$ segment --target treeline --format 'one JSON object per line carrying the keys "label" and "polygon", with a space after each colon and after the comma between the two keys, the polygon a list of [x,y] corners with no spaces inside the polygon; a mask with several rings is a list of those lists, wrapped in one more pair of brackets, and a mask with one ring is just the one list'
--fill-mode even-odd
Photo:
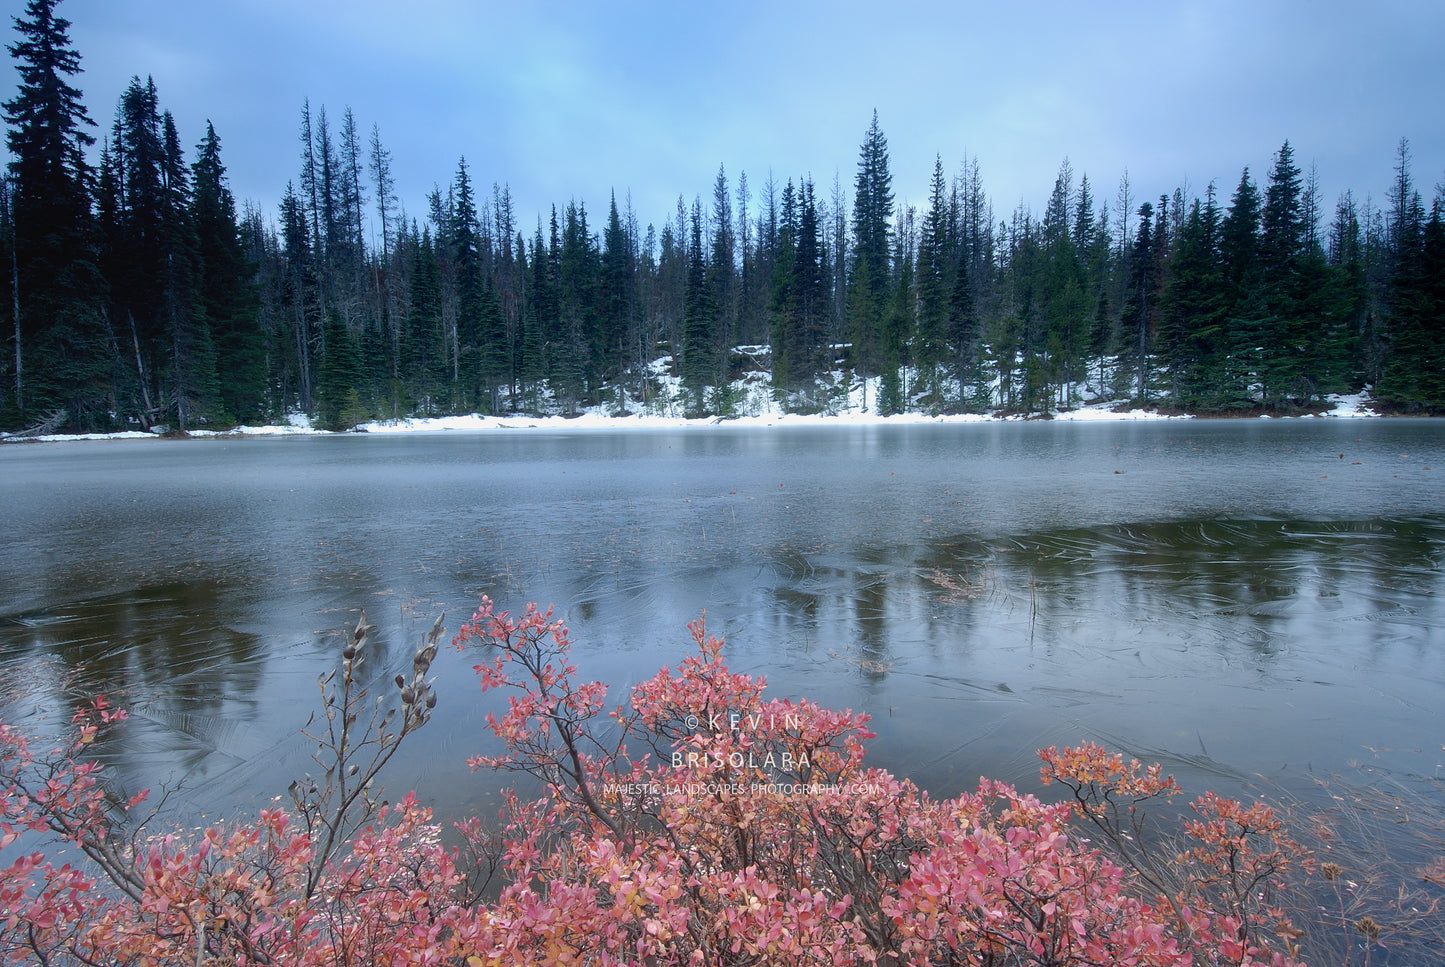
{"label": "treeline", "polygon": [[1437,187],[1428,208],[1413,179],[1407,142],[1400,142],[1391,190],[1382,208],[1346,193],[1327,211],[1312,172],[1302,172],[1287,141],[1261,182],[1246,169],[1226,201],[1213,183],[1198,197],[1185,185],[1155,199],[1138,199],[1126,174],[1109,200],[1064,161],[1041,218],[1023,206],[1001,218],[986,195],[977,158],[950,177],[938,158],[924,211],[895,204],[886,139],[875,115],[864,136],[851,189],[796,177],[755,187],[720,168],[709,197],[683,198],[664,224],[642,227],[628,200],[611,197],[601,218],[575,199],[523,226],[504,183],[480,189],[464,159],[429,199],[424,219],[400,210],[388,151],[376,126],[363,137],[349,108],[336,125],[323,108],[301,110],[299,170],[275,213],[236,209],[213,128],[188,152],[152,81],[132,80],[92,168],[93,125],[71,80],[81,68],[54,0],[29,0],[11,48],[22,82],[5,109],[12,158],[0,197],[0,234],[12,349],[0,366],[0,425],[13,431],[50,421],[77,429],[214,427],[276,419],[299,409],[336,428],[379,417],[475,412],[573,413],[592,405],[625,413],[668,393],[656,360],[681,380],[681,397],[662,401],[694,415],[735,413],[739,376],[762,371],[786,409],[813,412],[838,406],[852,386],[877,386],[866,405],[876,410],[1048,412],[1098,398],[1206,412],[1299,411],[1330,393],[1372,388],[1378,401],[1405,412],[1445,410],[1445,372],[1437,352],[1445,326],[1445,186]]}

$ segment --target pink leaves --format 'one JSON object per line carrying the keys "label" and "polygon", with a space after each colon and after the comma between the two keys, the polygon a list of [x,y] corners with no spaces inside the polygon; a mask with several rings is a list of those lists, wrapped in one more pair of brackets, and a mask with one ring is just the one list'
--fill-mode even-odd
{"label": "pink leaves", "polygon": [[[1125,832],[1141,804],[1178,793],[1173,778],[1093,745],[1043,751],[1043,779],[1073,791],[1071,803],[1049,803],[993,780],[958,798],[937,802],[911,783],[865,766],[868,717],[802,700],[766,698],[764,680],[728,669],[722,640],[691,623],[692,654],[633,687],[629,707],[606,712],[606,685],[579,679],[565,625],[531,604],[515,618],[486,600],[453,641],[476,650],[481,692],[507,696],[486,721],[503,749],[468,761],[540,778],[545,797],[527,802],[510,793],[498,830],[470,820],[458,827],[465,849],[446,847],[428,809],[411,793],[355,830],[339,853],[319,855],[305,822],[278,808],[262,809],[255,819],[152,839],[109,872],[116,888],[103,892],[78,871],[26,854],[0,872],[0,943],[6,956],[53,962],[365,964],[753,964],[1001,963],[1156,965],[1290,963],[1261,939],[1259,897],[1276,874],[1301,859],[1270,810],[1207,794],[1196,802],[1177,870],[1187,882],[1169,894],[1131,865],[1127,836],[1105,842],[1109,857],[1073,833],[1072,821]],[[72,745],[36,758],[23,737],[0,724],[0,779],[5,785],[0,848],[43,829],[93,845],[112,817],[94,766],[78,756],[124,714],[99,699],[76,715]],[[485,903],[471,877],[486,863],[501,880]],[[319,890],[308,888],[313,864],[322,871]]]}

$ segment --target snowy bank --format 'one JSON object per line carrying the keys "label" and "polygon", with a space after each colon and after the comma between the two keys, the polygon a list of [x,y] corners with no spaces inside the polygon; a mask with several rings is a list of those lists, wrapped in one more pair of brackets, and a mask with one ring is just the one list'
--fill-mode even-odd
{"label": "snowy bank", "polygon": [[[607,414],[598,406],[573,417],[516,415],[496,417],[476,414],[367,422],[356,428],[358,432],[384,434],[388,433],[502,430],[548,430],[552,431],[654,429],[715,426],[768,427],[953,424],[1017,422],[1027,419],[1049,419],[1062,422],[1134,421],[1195,418],[1184,414],[1165,414],[1149,409],[1117,409],[1117,404],[1099,403],[1028,418],[1019,415],[969,414],[935,416],[918,412],[883,416],[860,407],[832,414],[788,414],[773,406],[747,416],[688,418],[640,411],[620,416]],[[326,434],[302,414],[293,414],[285,425],[239,426],[226,431],[192,430],[189,436],[205,438]],[[1339,418],[1344,419],[1377,418],[1367,393],[1347,395],[1332,394],[1325,399],[1331,408],[1314,414],[1283,419]],[[155,439],[160,434],[129,431],[106,434],[48,434],[27,439],[51,442],[85,440]]]}

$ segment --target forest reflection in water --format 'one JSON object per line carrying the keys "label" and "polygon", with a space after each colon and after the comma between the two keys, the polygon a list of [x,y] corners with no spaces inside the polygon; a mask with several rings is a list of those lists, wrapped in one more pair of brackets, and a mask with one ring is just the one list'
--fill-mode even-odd
{"label": "forest reflection in water", "polygon": [[[866,711],[874,718],[873,760],[941,795],[957,793],[985,774],[1032,786],[1038,747],[1093,739],[1172,768],[1191,784],[1238,788],[1261,778],[1307,793],[1311,776],[1380,750],[1438,749],[1443,738],[1435,710],[1445,689],[1445,621],[1440,596],[1445,520],[1426,517],[1342,522],[1197,520],[1060,529],[1004,539],[957,538],[847,553],[776,545],[767,559],[678,578],[729,587],[736,606],[709,616],[711,629],[726,635],[734,667],[767,675],[772,691]],[[131,788],[186,779],[185,800],[209,813],[272,795],[309,765],[297,730],[317,701],[313,676],[333,659],[334,637],[355,611],[341,606],[317,609],[314,626],[278,634],[274,619],[260,619],[269,595],[241,581],[158,584],[130,594],[106,594],[0,620],[4,683],[11,711],[61,714],[69,703],[101,690],[132,708],[132,723],[103,752]],[[583,672],[624,687],[685,655],[684,628],[640,626],[676,588],[592,581],[574,589],[571,613]],[[441,701],[434,724],[389,782],[416,788],[445,812],[464,812],[495,801],[494,780],[466,773],[462,760],[487,745],[481,701],[465,655],[439,660]],[[429,620],[428,601],[401,601],[374,616],[383,627],[369,670],[381,690]],[[386,599],[375,584],[365,596]]]}
{"label": "forest reflection in water", "polygon": [[[871,760],[946,796],[987,775],[1028,784],[1037,780],[1036,748],[1093,738],[1217,785],[1265,777],[1295,786],[1376,749],[1440,749],[1437,709],[1445,682],[1441,603],[1442,509],[1434,466],[1445,468],[1445,422],[1388,420],[1365,424],[1218,421],[1175,425],[1006,425],[481,434],[20,446],[0,452],[0,499],[11,514],[0,564],[0,674],[6,718],[55,725],[81,697],[104,691],[133,714],[102,750],[128,789],[186,781],[179,805],[222,813],[270,799],[312,766],[298,730],[318,701],[316,678],[336,662],[337,634],[364,607],[378,629],[368,674],[390,681],[439,612],[453,631],[486,593],[505,608],[554,603],[573,631],[582,673],[611,683],[618,702],[631,684],[686,655],[686,622],[705,612],[735,668],[767,676],[772,692],[870,713],[878,733]],[[486,748],[485,712],[468,657],[444,651],[435,667],[440,702],[432,726],[386,780],[398,790],[415,787],[445,815],[491,809],[498,783],[464,769],[465,757]]]}

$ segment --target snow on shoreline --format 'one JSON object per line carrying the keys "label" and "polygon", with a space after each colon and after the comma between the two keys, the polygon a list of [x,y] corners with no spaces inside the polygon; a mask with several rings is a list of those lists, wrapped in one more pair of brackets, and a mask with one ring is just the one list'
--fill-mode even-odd
{"label": "snow on shoreline", "polygon": [[[1021,422],[1024,417],[969,414],[948,416],[933,416],[917,413],[883,416],[867,412],[851,412],[835,415],[800,415],[777,412],[731,418],[689,418],[648,415],[608,416],[594,410],[575,417],[482,416],[470,415],[369,422],[357,429],[373,434],[495,430],[615,430],[702,427],[771,427],[948,424]],[[1052,421],[1071,422],[1192,419],[1189,415],[1164,415],[1154,410],[1114,410],[1111,404],[1099,404],[1051,414]],[[207,438],[328,434],[313,427],[304,415],[294,415],[285,425],[241,426],[225,431],[194,430],[189,436]],[[1326,398],[1333,408],[1310,417],[1296,417],[1291,419],[1328,418],[1371,418],[1379,416],[1370,409],[1367,394],[1332,395]],[[50,434],[27,439],[46,442],[97,440],[155,439],[158,435],[136,431],[103,434]]]}

